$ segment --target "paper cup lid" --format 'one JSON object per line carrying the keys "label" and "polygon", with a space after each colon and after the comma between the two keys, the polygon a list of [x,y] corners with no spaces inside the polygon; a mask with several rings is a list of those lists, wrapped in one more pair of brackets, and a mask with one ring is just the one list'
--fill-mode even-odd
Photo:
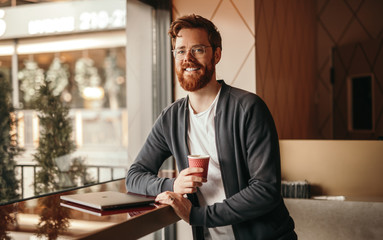
{"label": "paper cup lid", "polygon": [[206,158],[210,158],[210,156],[208,155],[188,155],[188,158],[197,159]]}

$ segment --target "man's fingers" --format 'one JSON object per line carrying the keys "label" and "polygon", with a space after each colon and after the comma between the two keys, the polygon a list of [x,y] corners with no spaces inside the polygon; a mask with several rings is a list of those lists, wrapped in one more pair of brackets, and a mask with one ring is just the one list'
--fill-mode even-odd
{"label": "man's fingers", "polygon": [[[201,177],[191,175],[189,176],[182,176],[183,180],[181,181],[183,186],[186,187],[193,187],[198,185],[201,186],[203,185],[200,183],[206,182],[206,179],[205,179]],[[180,176],[177,177],[180,178]]]}
{"label": "man's fingers", "polygon": [[187,175],[191,175],[195,173],[199,173],[203,172],[203,168],[193,167],[189,167],[191,168],[187,168],[181,171],[180,174],[187,176]]}
{"label": "man's fingers", "polygon": [[202,182],[190,181],[186,181],[188,182],[184,182],[184,187],[187,188],[193,188],[202,186]]}
{"label": "man's fingers", "polygon": [[155,202],[159,202],[159,203],[171,205],[173,202],[176,196],[177,195],[173,195],[172,192],[168,191],[161,193],[156,197]]}
{"label": "man's fingers", "polygon": [[197,187],[192,188],[191,186],[190,188],[186,188],[184,189],[184,193],[189,194],[197,192]]}
{"label": "man's fingers", "polygon": [[187,168],[183,170],[182,170],[176,179],[174,183],[174,187],[173,188],[174,192],[181,194],[185,194],[194,193],[197,191],[197,187],[201,187],[204,182],[207,180],[199,176],[192,175],[192,174],[199,173],[203,171],[203,168]]}
{"label": "man's fingers", "polygon": [[203,178],[202,177],[190,175],[190,176],[185,177],[185,180],[191,182],[203,182]]}
{"label": "man's fingers", "polygon": [[186,193],[187,194],[197,192],[197,188],[198,186],[193,187],[189,186],[191,187],[183,187],[182,193]]}
{"label": "man's fingers", "polygon": [[165,192],[161,193],[155,198],[155,202],[162,203],[160,204],[165,204],[169,205],[174,206],[175,202],[180,201],[185,197],[183,195],[168,191]]}

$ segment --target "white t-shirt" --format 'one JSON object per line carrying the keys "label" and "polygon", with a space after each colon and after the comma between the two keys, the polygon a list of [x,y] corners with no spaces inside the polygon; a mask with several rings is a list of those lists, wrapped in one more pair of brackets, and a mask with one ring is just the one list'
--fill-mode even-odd
{"label": "white t-shirt", "polygon": [[[215,139],[215,130],[214,119],[216,112],[216,108],[220,92],[220,90],[215,99],[211,105],[206,111],[196,114],[195,114],[189,102],[189,117],[188,140],[188,146],[191,154],[206,154],[210,155],[209,167],[208,172],[207,182],[200,187],[197,193],[198,199],[201,206],[206,206],[211,205],[217,202],[221,202],[226,198],[223,186]],[[234,239],[234,235],[231,224],[223,227],[209,228],[207,233],[205,230],[205,239],[229,240]]]}

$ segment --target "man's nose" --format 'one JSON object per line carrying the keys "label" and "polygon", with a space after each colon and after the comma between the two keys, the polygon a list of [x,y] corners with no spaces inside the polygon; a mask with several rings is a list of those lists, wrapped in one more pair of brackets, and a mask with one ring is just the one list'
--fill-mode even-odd
{"label": "man's nose", "polygon": [[185,55],[184,57],[184,61],[193,61],[195,58],[192,53],[192,50],[190,49],[188,50],[187,50]]}

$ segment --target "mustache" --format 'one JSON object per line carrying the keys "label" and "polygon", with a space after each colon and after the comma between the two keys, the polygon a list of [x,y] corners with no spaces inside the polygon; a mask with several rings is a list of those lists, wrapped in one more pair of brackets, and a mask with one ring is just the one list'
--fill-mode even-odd
{"label": "mustache", "polygon": [[197,63],[185,63],[181,65],[182,69],[189,68],[202,68],[202,65],[201,65]]}

